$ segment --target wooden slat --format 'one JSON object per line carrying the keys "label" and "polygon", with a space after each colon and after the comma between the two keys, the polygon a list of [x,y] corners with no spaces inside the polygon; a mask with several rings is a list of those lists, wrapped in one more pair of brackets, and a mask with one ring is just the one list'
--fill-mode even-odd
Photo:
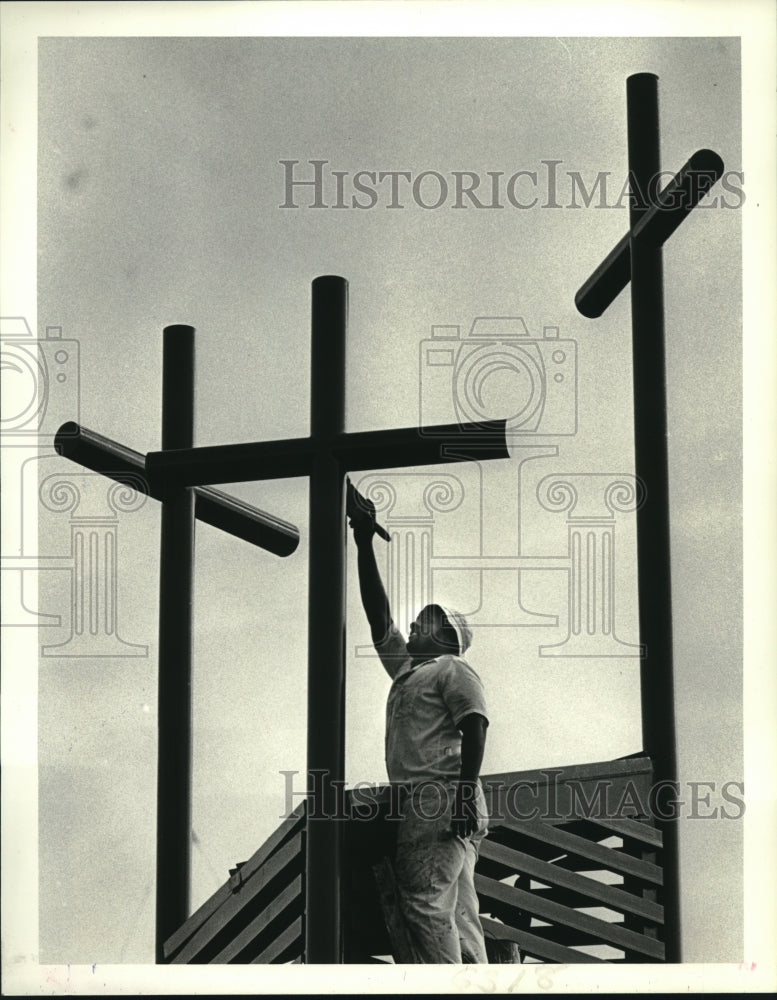
{"label": "wooden slat", "polygon": [[[529,849],[534,856],[552,863],[556,863],[567,855],[557,847],[539,840],[534,840]],[[488,841],[505,844],[505,846],[515,845],[516,838],[511,829],[502,826],[495,828],[489,827],[488,834]]]}
{"label": "wooden slat", "polygon": [[572,854],[584,859],[597,862],[603,868],[631,875],[659,885],[663,885],[663,871],[659,866],[634,858],[627,854],[591,842],[579,836],[538,821],[518,821],[510,819],[505,821],[505,827],[521,835],[554,847],[565,853]]}
{"label": "wooden slat", "polygon": [[622,889],[599,882],[593,879],[570,872],[521,852],[497,843],[491,842],[487,838],[481,843],[480,856],[503,865],[510,871],[524,873],[542,882],[561,887],[622,912],[630,912],[657,923],[663,923],[663,907],[626,892]]}
{"label": "wooden slat", "polygon": [[243,866],[240,871],[244,878],[251,876],[270,856],[305,820],[305,803],[303,802],[285,818],[276,830],[260,847]]}
{"label": "wooden slat", "polygon": [[595,865],[589,861],[570,855],[566,855],[555,859],[551,862],[555,866],[584,876],[593,877],[597,874],[607,871],[625,880],[626,877],[622,873],[616,872],[608,866],[607,868],[601,865]]}
{"label": "wooden slat", "polygon": [[507,787],[519,781],[548,785],[548,773],[559,770],[563,773],[556,779],[560,785],[571,780],[577,781],[600,780],[638,776],[645,776],[649,778],[652,774],[652,762],[649,756],[641,754],[637,756],[617,758],[612,760],[582,764],[564,765],[559,768],[549,768],[512,772],[499,772],[481,776],[482,783],[497,783]]}
{"label": "wooden slat", "polygon": [[[553,823],[554,826],[564,830],[572,834],[580,836],[592,842],[597,842],[601,843],[606,840],[617,839],[620,847],[621,838],[609,831],[598,828],[594,825],[594,821],[590,818],[577,818],[564,821],[560,823]],[[604,845],[610,847],[608,843]]]}
{"label": "wooden slat", "polygon": [[[544,821],[552,825],[586,817],[589,812],[606,809],[605,803],[598,805],[597,786],[605,785],[608,797],[624,793],[632,785],[640,801],[648,799],[653,767],[650,759],[642,757],[541,770],[482,776],[493,827],[499,826],[504,817],[517,817],[528,814],[542,816]],[[536,808],[540,810],[536,815],[530,811]]]}
{"label": "wooden slat", "polygon": [[566,925],[591,934],[593,938],[620,948],[663,959],[664,955],[664,947],[661,942],[624,929],[615,925],[548,900],[544,900],[533,894],[490,879],[482,875],[475,874],[475,886],[479,895],[513,905],[518,909],[554,923]]}
{"label": "wooden slat", "polygon": [[[582,910],[593,909],[608,909],[610,916],[601,918],[611,920],[615,917],[624,918],[622,913],[597,902],[583,899],[579,894],[556,886],[549,887],[535,887],[528,891],[542,899],[551,900],[564,906]],[[640,918],[633,918],[640,920],[640,931],[645,922]],[[488,877],[492,874],[487,871],[481,872]],[[518,884],[518,888],[526,889],[527,887]],[[658,926],[654,923],[649,926]]]}
{"label": "wooden slat", "polygon": [[240,891],[229,896],[222,905],[196,933],[186,943],[171,961],[176,964],[184,964],[190,962],[246,905],[253,898],[280,872],[300,855],[302,848],[302,833],[300,832],[276,851],[252,877],[242,885]]}
{"label": "wooden slat", "polygon": [[[567,946],[596,945],[600,942],[593,941],[590,933],[581,931],[559,924],[541,926],[534,926],[530,928],[531,932],[541,939],[550,941]],[[625,923],[621,920],[613,922],[612,926],[623,927]],[[606,947],[615,947],[610,945]]]}
{"label": "wooden slat", "polygon": [[579,963],[601,963],[603,960],[590,955],[570,949],[554,942],[548,941],[529,932],[522,931],[482,916],[480,920],[484,930],[488,935],[501,940],[509,940],[515,942],[526,954],[553,962],[566,964]]}
{"label": "wooden slat", "polygon": [[[169,961],[173,954],[233,893],[232,882],[230,878],[190,916],[186,921],[164,944],[164,957]],[[246,879],[257,870],[284,839],[304,820],[305,806],[304,801],[284,819],[280,825],[240,869],[242,879]]]}
{"label": "wooden slat", "polygon": [[302,917],[298,918],[264,950],[255,958],[254,958],[250,964],[270,964],[299,939],[301,949],[302,921]]}
{"label": "wooden slat", "polygon": [[220,952],[210,960],[210,964],[224,964],[229,962],[254,941],[269,925],[280,914],[290,905],[301,898],[302,886],[302,876],[298,875],[291,883]]}
{"label": "wooden slat", "polygon": [[602,828],[613,832],[622,837],[626,837],[659,849],[662,847],[663,840],[661,831],[651,825],[626,818],[609,818],[591,817],[590,822]]}

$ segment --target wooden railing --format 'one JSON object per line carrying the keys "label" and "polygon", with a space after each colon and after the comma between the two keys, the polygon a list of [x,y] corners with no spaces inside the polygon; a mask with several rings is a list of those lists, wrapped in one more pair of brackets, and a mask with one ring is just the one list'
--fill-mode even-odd
{"label": "wooden railing", "polygon": [[[566,963],[663,961],[664,957],[664,916],[661,900],[661,834],[648,815],[652,768],[648,758],[638,757],[594,764],[483,777],[491,818],[488,837],[482,843],[476,871],[476,884],[490,961],[560,962]],[[292,813],[252,858],[232,871],[230,879],[165,944],[166,961],[177,963],[259,963],[304,961],[304,883],[305,829],[304,806]],[[346,795],[348,818],[344,823],[343,937],[345,962],[391,961],[392,945],[387,929],[386,895],[378,889],[391,853],[393,831],[389,788],[383,786]]]}
{"label": "wooden railing", "polygon": [[207,900],[165,944],[165,960],[174,964],[230,963],[239,964],[288,962],[301,959],[303,951],[304,869],[304,848],[305,822],[304,807],[298,807],[248,861],[232,869],[229,880]]}
{"label": "wooden railing", "polygon": [[476,873],[476,887],[481,902],[482,922],[488,935],[517,942],[523,955],[542,961],[571,963],[610,960],[656,961],[664,958],[664,947],[658,936],[663,925],[663,908],[650,897],[661,882],[661,867],[641,859],[643,845],[651,847],[651,854],[659,844],[647,842],[641,823],[624,821],[620,838],[596,823],[551,824],[508,821],[492,830],[482,849]]}

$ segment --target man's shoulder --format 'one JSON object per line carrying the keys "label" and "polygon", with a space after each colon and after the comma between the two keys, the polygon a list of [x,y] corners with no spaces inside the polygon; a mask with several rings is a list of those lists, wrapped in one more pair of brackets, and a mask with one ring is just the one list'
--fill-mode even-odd
{"label": "man's shoulder", "polygon": [[450,711],[454,723],[457,727],[461,720],[472,713],[476,713],[488,718],[485,687],[479,675],[467,660],[461,656],[447,654],[441,658],[435,678],[435,686]]}
{"label": "man's shoulder", "polygon": [[397,675],[405,672],[405,668],[410,660],[404,637],[392,622],[388,632],[382,640],[373,644],[386,670],[392,678],[396,679]]}
{"label": "man's shoulder", "polygon": [[463,656],[452,654],[444,654],[436,659],[437,668],[440,673],[447,673],[454,676],[462,674],[472,676],[480,682],[480,676],[471,664]]}

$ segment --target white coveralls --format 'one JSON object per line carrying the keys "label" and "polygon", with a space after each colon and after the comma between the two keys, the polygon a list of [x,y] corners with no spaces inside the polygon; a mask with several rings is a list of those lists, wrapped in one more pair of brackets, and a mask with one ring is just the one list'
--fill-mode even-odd
{"label": "white coveralls", "polygon": [[473,711],[488,719],[481,680],[464,658],[446,654],[413,667],[402,634],[396,628],[375,648],[392,680],[387,706],[386,727],[386,765],[390,781],[410,788],[400,799],[401,813],[394,866],[397,901],[413,961],[420,963],[483,963],[488,962],[474,885],[474,870],[480,842],[487,833],[487,813],[482,788],[478,782],[477,808],[480,819],[476,832],[466,839],[452,834],[451,827],[455,790],[461,767],[461,734],[457,724]]}

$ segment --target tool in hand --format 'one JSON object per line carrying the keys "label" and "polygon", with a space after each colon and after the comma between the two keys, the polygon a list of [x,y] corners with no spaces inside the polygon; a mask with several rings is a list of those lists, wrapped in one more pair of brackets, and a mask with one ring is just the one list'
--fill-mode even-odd
{"label": "tool in hand", "polygon": [[346,495],[346,514],[349,518],[359,514],[368,514],[372,519],[375,531],[386,541],[390,541],[390,536],[384,527],[378,524],[375,518],[375,508],[374,503],[359,493],[351,483],[350,478],[346,477],[347,490]]}

